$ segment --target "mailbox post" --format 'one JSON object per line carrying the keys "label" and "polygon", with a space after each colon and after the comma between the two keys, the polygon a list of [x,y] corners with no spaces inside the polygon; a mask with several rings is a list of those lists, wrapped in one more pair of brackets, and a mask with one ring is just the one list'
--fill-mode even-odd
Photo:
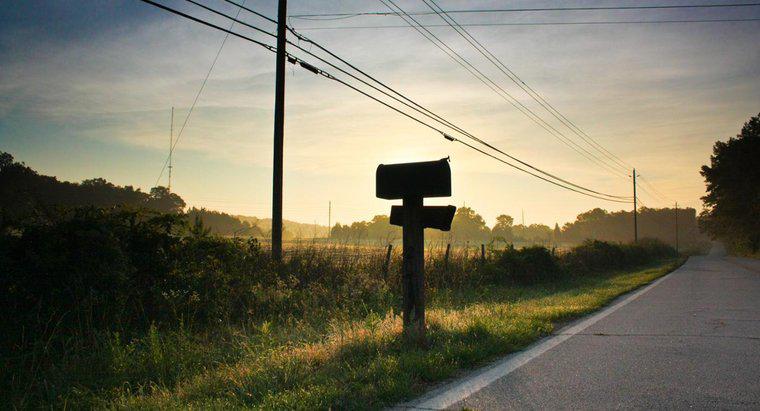
{"label": "mailbox post", "polygon": [[378,198],[389,199],[402,199],[402,206],[391,206],[390,224],[403,226],[403,260],[402,277],[403,323],[405,337],[425,343],[425,304],[424,281],[424,228],[434,228],[446,231],[450,230],[451,224],[456,208],[452,206],[423,206],[424,197],[447,197],[451,195],[451,175],[448,158],[435,161],[386,165],[379,165],[376,174],[376,194]]}

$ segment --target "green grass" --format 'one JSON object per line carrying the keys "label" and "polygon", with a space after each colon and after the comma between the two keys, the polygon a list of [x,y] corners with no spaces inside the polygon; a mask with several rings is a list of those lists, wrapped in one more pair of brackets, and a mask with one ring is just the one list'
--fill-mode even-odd
{"label": "green grass", "polygon": [[[557,324],[599,309],[617,296],[648,283],[676,268],[683,260],[671,260],[638,270],[577,277],[541,285],[479,287],[460,291],[448,289],[430,290],[427,315],[429,348],[407,348],[401,337],[401,317],[389,310],[381,314],[370,310],[364,316],[334,316],[315,319],[290,319],[286,324],[274,325],[268,322],[247,326],[229,326],[222,332],[206,335],[191,334],[180,331],[163,333],[154,329],[143,338],[127,342],[112,334],[93,361],[70,358],[57,374],[61,379],[81,374],[88,377],[60,392],[47,390],[45,399],[28,400],[61,406],[111,408],[181,408],[342,409],[378,409],[419,395],[436,383],[523,347],[554,330]],[[63,386],[53,373],[44,384]]]}

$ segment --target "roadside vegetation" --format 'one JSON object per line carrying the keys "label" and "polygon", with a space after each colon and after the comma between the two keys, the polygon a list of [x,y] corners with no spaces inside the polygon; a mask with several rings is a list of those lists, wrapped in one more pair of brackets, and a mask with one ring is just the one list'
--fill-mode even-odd
{"label": "roadside vegetation", "polygon": [[401,340],[399,254],[394,254],[389,269],[385,269],[384,251],[353,247],[302,247],[290,251],[282,265],[274,264],[256,239],[233,239],[213,235],[198,221],[190,223],[181,215],[79,207],[38,222],[18,224],[0,235],[0,288],[2,292],[0,398],[13,408],[202,406],[271,408],[381,408],[422,392],[429,385],[502,354],[516,350],[553,330],[555,324],[597,309],[616,296],[662,276],[679,260],[672,248],[653,239],[630,245],[590,241],[561,254],[542,247],[490,249],[484,262],[478,254],[454,253],[446,263],[442,253],[428,252],[427,260],[429,348],[408,348]]}

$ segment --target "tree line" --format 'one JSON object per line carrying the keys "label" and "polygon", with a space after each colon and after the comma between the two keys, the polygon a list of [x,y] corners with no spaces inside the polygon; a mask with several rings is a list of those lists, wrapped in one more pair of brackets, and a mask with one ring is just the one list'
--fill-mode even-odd
{"label": "tree line", "polygon": [[55,177],[40,174],[23,163],[15,161],[11,154],[0,151],[0,231],[23,224],[56,220],[61,214],[77,208],[85,207],[145,210],[160,214],[184,214],[186,219],[193,224],[198,219],[210,233],[228,236],[238,235],[245,236],[264,237],[264,232],[255,225],[225,213],[201,208],[191,208],[185,212],[186,202],[177,194],[162,186],[153,187],[148,193],[132,186],[119,186],[100,178],[87,179],[79,183],[60,181]]}
{"label": "tree line", "polygon": [[[42,175],[24,164],[15,161],[12,155],[0,152],[0,230],[19,222],[50,219],[52,215],[67,209],[81,207],[144,209],[158,213],[183,214],[189,223],[201,223],[209,232],[216,235],[267,238],[270,228],[266,219],[232,215],[222,212],[193,207],[187,210],[185,201],[178,195],[161,186],[154,187],[147,193],[130,186],[117,186],[101,178],[85,180],[80,183],[60,181],[54,177]],[[432,241],[455,243],[470,243],[539,244],[549,246],[560,246],[578,244],[587,239],[617,242],[630,242],[633,238],[633,213],[629,211],[611,212],[598,208],[579,214],[575,220],[561,227],[555,223],[553,228],[544,224],[516,225],[512,216],[504,214],[497,216],[494,224],[489,226],[483,217],[470,207],[461,207],[456,210],[450,233],[427,229],[426,238]],[[387,215],[377,215],[368,221],[360,221],[345,225],[337,223],[328,232],[314,225],[286,222],[285,238],[306,237],[328,237],[333,241],[347,242],[366,241],[385,243],[401,240],[401,228],[391,225]],[[675,220],[677,210],[670,208],[657,209],[642,207],[639,211],[639,236],[655,238],[672,245],[676,242]],[[681,244],[687,246],[701,240],[695,210],[691,208],[678,209],[679,239]]]}
{"label": "tree line", "polygon": [[[593,239],[612,242],[630,242],[634,240],[633,226],[634,222],[633,211],[619,211],[611,212],[598,208],[579,214],[575,221],[566,223],[561,227],[556,222],[553,228],[543,224],[514,224],[514,218],[505,214],[497,216],[494,224],[489,227],[483,217],[469,207],[461,207],[456,210],[450,233],[433,230],[426,231],[426,238],[435,241],[441,241],[453,243],[473,242],[492,243],[539,244],[549,246],[556,246],[578,244],[588,239]],[[638,211],[638,226],[640,238],[655,238],[674,246],[677,241],[687,248],[705,240],[698,228],[696,209],[689,208],[654,208],[640,207]],[[352,241],[363,240],[389,242],[401,239],[401,227],[391,226],[387,215],[377,215],[370,220],[355,222],[349,225],[336,224],[330,231],[331,239],[339,241]]]}

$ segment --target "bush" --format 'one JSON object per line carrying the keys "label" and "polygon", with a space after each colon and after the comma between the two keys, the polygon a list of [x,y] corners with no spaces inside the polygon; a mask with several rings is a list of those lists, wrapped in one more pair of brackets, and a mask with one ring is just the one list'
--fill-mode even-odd
{"label": "bush", "polygon": [[506,280],[511,280],[521,283],[530,283],[552,279],[562,274],[562,271],[555,256],[546,247],[536,246],[519,249],[510,246],[506,250],[498,252],[494,263],[495,267],[490,268],[493,271],[492,278],[498,282],[502,282]]}
{"label": "bush", "polygon": [[576,274],[584,274],[624,268],[647,263],[669,257],[674,257],[678,255],[672,247],[659,240],[653,239],[642,239],[636,244],[617,244],[595,240],[588,240],[561,256],[560,263],[566,271]]}

